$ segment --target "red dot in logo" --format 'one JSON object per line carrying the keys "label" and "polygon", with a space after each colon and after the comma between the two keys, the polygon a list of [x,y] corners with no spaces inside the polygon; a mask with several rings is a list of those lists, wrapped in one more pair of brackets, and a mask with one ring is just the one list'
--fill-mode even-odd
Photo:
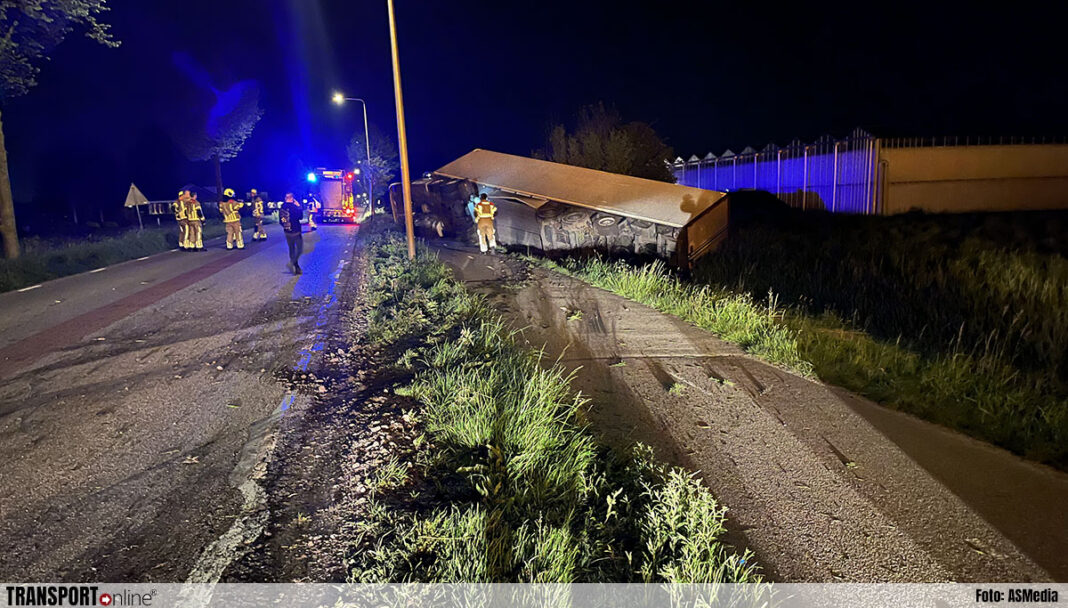
{"label": "red dot in logo", "polygon": [[106,606],[110,606],[112,602],[112,595],[105,593],[100,596],[99,601],[100,605]]}

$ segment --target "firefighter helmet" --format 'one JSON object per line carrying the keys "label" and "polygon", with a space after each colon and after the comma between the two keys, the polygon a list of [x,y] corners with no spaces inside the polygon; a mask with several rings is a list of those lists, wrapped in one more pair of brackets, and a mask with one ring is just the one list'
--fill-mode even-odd
{"label": "firefighter helmet", "polygon": [[231,198],[235,197],[235,193],[232,188],[228,188],[223,191],[224,196]]}

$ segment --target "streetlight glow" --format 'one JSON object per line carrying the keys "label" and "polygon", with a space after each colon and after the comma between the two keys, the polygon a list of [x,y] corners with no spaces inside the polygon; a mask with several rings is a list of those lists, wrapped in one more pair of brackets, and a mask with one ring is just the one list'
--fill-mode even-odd
{"label": "streetlight glow", "polygon": [[[369,125],[367,115],[367,104],[362,98],[346,97],[339,91],[335,91],[332,97],[334,103],[340,106],[346,101],[353,101],[361,103],[363,114],[365,137],[366,161],[370,168],[371,156],[369,136]],[[370,194],[373,192],[373,173],[369,172],[367,176],[367,189],[373,212],[373,195]],[[354,174],[358,176],[361,172],[359,168],[355,168]]]}

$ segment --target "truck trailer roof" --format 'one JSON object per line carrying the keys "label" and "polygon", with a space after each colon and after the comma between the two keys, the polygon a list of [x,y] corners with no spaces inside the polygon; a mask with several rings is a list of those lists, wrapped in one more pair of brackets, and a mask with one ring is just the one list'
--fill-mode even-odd
{"label": "truck trailer roof", "polygon": [[617,174],[481,149],[476,149],[433,172],[439,176],[470,180],[482,186],[518,195],[517,200],[528,199],[532,202],[550,200],[679,228],[683,227],[722,199],[726,193]]}

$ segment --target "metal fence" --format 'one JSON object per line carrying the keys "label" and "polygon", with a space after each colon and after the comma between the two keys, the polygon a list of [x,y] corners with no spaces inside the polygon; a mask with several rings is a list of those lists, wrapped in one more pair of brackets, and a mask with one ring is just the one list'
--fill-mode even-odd
{"label": "metal fence", "polygon": [[952,147],[961,146],[1021,145],[1054,144],[1063,145],[1068,143],[1068,137],[1062,136],[943,136],[939,137],[883,138],[879,145],[884,148]]}
{"label": "metal fence", "polygon": [[881,212],[880,176],[886,169],[880,161],[880,149],[945,147],[1068,144],[1068,137],[1058,136],[956,136],[913,138],[877,138],[861,129],[856,129],[846,138],[836,140],[828,135],[808,145],[797,140],[782,148],[772,143],[759,151],[747,147],[738,154],[729,150],[718,156],[711,153],[700,159],[695,156],[686,161],[680,158],[673,163],[673,170],[679,184],[720,191],[760,190],[772,193],[792,206],[805,209],[823,209],[834,212],[874,214]]}
{"label": "metal fence", "polygon": [[703,160],[693,156],[688,162],[678,158],[672,167],[679,184],[720,191],[758,190],[769,191],[792,206],[807,209],[824,209],[834,212],[861,213],[877,213],[878,156],[875,137],[858,128],[849,137],[839,140],[826,136],[809,145],[796,140],[783,148],[770,144],[758,152],[748,147],[738,154],[728,150],[719,156],[709,153]]}

